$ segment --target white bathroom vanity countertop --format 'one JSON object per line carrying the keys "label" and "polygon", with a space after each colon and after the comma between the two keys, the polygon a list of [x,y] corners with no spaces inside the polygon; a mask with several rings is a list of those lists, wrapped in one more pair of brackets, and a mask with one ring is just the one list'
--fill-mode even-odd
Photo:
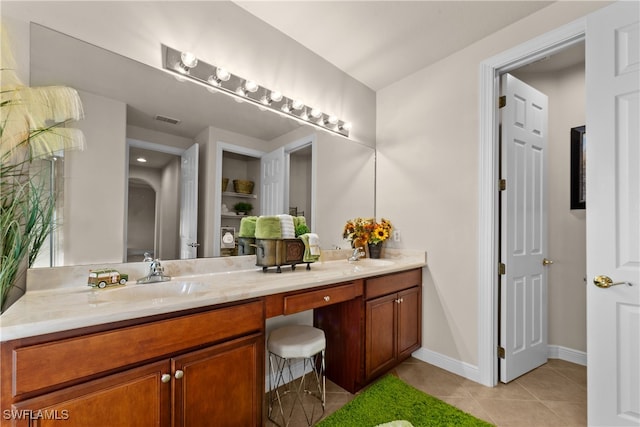
{"label": "white bathroom vanity countertop", "polygon": [[[259,267],[251,266],[250,262],[256,262],[253,256],[163,262],[165,271],[174,277],[169,282],[136,284],[134,274],[127,285],[96,289],[86,285],[86,273],[89,267],[97,269],[101,266],[85,266],[70,273],[60,274],[59,269],[37,269],[37,274],[28,276],[28,291],[4,313],[0,317],[0,340],[4,341],[177,311],[237,301],[279,293],[306,289],[422,267],[426,265],[426,253],[418,251],[394,250],[385,250],[385,257],[379,260],[363,259],[356,262],[347,262],[344,251],[324,251],[320,262],[311,263],[311,270],[306,270],[306,264],[298,264],[295,270],[283,265],[281,273],[276,273],[275,268],[270,268],[265,272]],[[128,267],[137,271],[144,267],[143,263],[118,264],[119,271],[126,272]],[[49,286],[31,286],[32,281],[46,281],[48,276]]]}

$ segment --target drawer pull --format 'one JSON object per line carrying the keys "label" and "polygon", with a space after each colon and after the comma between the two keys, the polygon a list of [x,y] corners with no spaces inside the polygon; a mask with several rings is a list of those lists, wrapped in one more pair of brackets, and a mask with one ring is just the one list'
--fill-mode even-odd
{"label": "drawer pull", "polygon": [[325,302],[329,302],[330,300],[330,296],[326,295],[328,296],[324,296],[324,298],[323,298]]}
{"label": "drawer pull", "polygon": [[168,374],[162,374],[161,378],[161,382],[163,383],[167,383],[171,380],[171,376]]}
{"label": "drawer pull", "polygon": [[176,379],[180,379],[183,378],[184,374],[185,373],[181,370],[177,370],[174,375]]}

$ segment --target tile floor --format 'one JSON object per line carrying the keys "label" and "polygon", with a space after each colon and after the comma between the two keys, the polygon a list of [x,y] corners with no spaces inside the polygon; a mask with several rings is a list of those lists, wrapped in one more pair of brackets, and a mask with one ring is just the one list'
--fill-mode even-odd
{"label": "tile floor", "polygon": [[[502,384],[492,388],[483,386],[411,357],[392,372],[411,385],[498,427],[561,427],[587,426],[586,383],[586,367],[556,359],[550,359],[548,363],[506,385]],[[327,400],[324,418],[353,399],[354,395],[327,381]],[[289,427],[302,427],[307,425],[301,411],[295,411]],[[266,427],[275,427],[275,424],[267,420]]]}

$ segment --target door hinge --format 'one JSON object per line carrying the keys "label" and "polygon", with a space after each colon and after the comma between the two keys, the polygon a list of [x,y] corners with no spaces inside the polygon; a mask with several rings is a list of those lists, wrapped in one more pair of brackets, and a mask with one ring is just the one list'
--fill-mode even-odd
{"label": "door hinge", "polygon": [[506,184],[506,179],[500,179],[499,182],[499,190],[501,191],[505,191],[507,183]]}
{"label": "door hinge", "polygon": [[499,97],[499,108],[502,108],[506,106],[506,95],[505,97],[504,95]]}
{"label": "door hinge", "polygon": [[499,275],[503,275],[506,274],[506,265],[503,263],[499,263],[498,271]]}
{"label": "door hinge", "polygon": [[497,350],[498,350],[498,357],[502,359],[505,359],[505,350],[504,348],[499,346]]}

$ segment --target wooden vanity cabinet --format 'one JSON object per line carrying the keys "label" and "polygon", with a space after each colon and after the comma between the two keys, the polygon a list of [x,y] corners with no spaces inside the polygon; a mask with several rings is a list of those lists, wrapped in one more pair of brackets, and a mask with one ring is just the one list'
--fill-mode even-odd
{"label": "wooden vanity cabinet", "polygon": [[264,303],[258,300],[251,302],[114,329],[74,336],[65,333],[63,338],[43,341],[28,339],[2,344],[2,425],[83,427],[88,426],[190,426],[231,425],[262,426],[262,395],[264,376]]}
{"label": "wooden vanity cabinet", "polygon": [[421,344],[421,318],[422,302],[421,298],[422,276],[422,268],[364,279],[363,293],[356,298],[337,304],[316,308],[314,312],[314,325],[324,330],[327,341],[326,362],[327,377],[343,388],[354,393],[410,356]]}
{"label": "wooden vanity cabinet", "polygon": [[386,372],[410,356],[412,352],[418,349],[421,344],[421,298],[422,276],[421,268],[373,278],[365,280],[365,350],[364,377],[366,383]]}

